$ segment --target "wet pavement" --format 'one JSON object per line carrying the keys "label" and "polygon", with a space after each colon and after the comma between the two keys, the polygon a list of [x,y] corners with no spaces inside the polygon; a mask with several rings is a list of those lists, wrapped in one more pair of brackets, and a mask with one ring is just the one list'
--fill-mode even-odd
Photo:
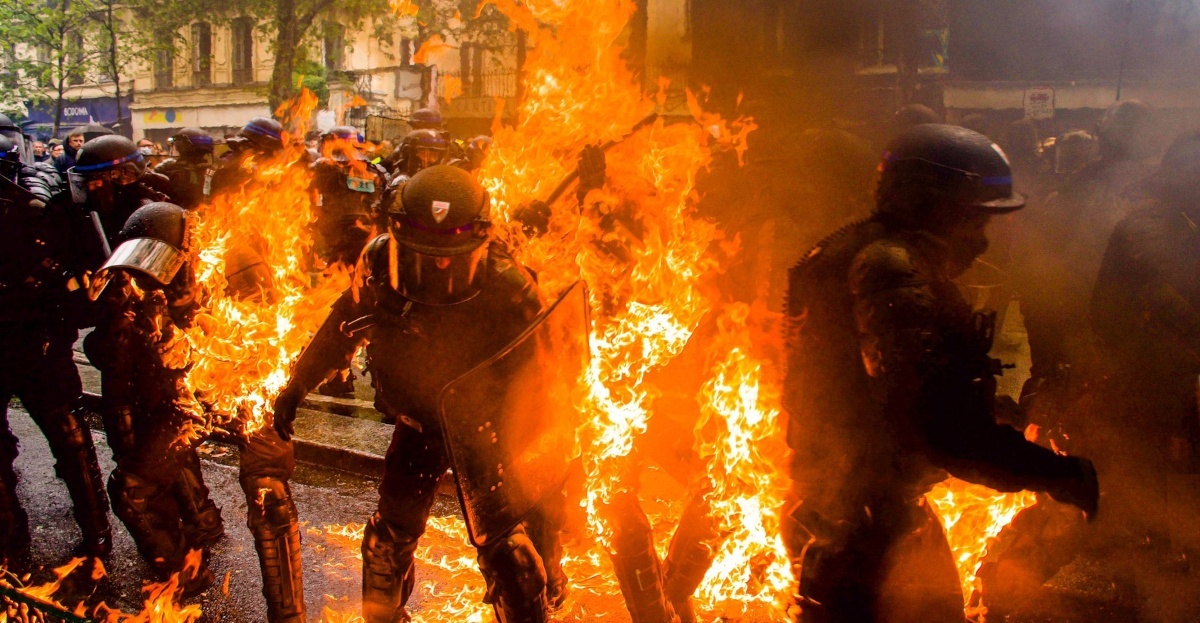
{"label": "wet pavement", "polygon": [[[1130,544],[1126,547],[1083,554],[1009,614],[993,613],[987,620],[1014,623],[1122,623],[1135,621],[1200,622],[1200,571],[1189,574],[1162,552]],[[377,479],[301,462],[292,486],[303,524],[306,595],[310,621],[350,622],[357,611],[361,561],[357,558],[358,538],[376,503]],[[212,551],[211,566],[218,583],[194,602],[204,610],[202,621],[260,623],[266,620],[256,556],[244,520],[246,503],[237,481],[237,447],[211,442],[202,446],[204,476],[226,520],[226,536]],[[410,603],[418,621],[491,620],[478,603],[484,589],[472,562],[473,551],[466,545],[454,498],[446,488],[434,511],[435,518],[419,556],[418,589]],[[21,444],[19,491],[29,513],[34,540],[35,584],[50,579],[49,568],[66,563],[78,536],[65,489],[55,477],[47,445],[27,414],[15,402],[9,410],[9,421]],[[141,610],[143,581],[149,573],[120,524],[114,517],[115,551],[105,564],[109,575],[97,585],[80,581],[58,593],[65,603],[103,601],[128,613]],[[629,621],[615,588],[607,578],[607,563],[580,557],[567,565],[576,589],[559,619],[563,621]],[[1018,317],[1014,312],[993,354],[1018,366],[1001,379],[1001,390],[1016,395],[1027,373],[1028,355]],[[1121,599],[1118,568],[1137,568],[1137,591],[1148,599]],[[312,437],[322,437],[352,419],[316,413],[330,419],[313,429]],[[359,430],[375,453],[387,442],[376,438],[389,429],[372,421],[375,428]],[[113,467],[102,433],[94,433],[105,474]],[[662,494],[644,490],[646,499],[670,496],[670,483]],[[765,620],[763,613],[751,612],[743,621]],[[329,438],[330,443],[357,443],[351,438]]]}

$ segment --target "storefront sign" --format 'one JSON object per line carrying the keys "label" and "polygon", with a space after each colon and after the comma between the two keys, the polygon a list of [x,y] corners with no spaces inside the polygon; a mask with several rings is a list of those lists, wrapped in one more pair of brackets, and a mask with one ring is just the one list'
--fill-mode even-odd
{"label": "storefront sign", "polygon": [[1033,120],[1044,120],[1054,118],[1055,108],[1055,91],[1053,87],[1034,87],[1025,90],[1024,102],[1025,118]]}

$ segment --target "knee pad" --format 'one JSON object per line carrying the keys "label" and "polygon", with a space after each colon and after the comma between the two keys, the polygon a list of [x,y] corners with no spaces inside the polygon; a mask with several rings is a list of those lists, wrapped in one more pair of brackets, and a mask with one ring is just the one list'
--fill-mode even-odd
{"label": "knee pad", "polygon": [[298,516],[288,483],[281,479],[269,477],[242,477],[241,484],[247,499],[247,524],[256,539],[272,539],[285,534]]}
{"label": "knee pad", "polygon": [[364,578],[369,571],[372,576],[397,578],[408,573],[412,566],[413,554],[416,548],[418,537],[404,532],[376,512],[369,521],[364,531],[364,536],[361,548],[364,564]]}

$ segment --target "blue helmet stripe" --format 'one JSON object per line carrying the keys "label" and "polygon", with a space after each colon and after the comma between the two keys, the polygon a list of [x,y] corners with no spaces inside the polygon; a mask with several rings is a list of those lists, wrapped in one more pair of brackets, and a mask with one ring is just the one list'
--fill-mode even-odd
{"label": "blue helmet stripe", "polygon": [[249,124],[243,127],[243,131],[247,131],[253,133],[275,139],[281,139],[281,135],[268,129],[251,124]]}
{"label": "blue helmet stripe", "polygon": [[143,160],[141,152],[135,152],[120,159],[89,165],[76,165],[72,168],[77,172],[81,173],[99,171],[110,169],[130,161],[137,161],[139,162]]}

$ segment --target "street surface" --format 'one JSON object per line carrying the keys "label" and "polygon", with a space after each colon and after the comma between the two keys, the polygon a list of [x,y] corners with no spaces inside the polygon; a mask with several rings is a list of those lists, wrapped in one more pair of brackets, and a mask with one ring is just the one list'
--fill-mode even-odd
{"label": "street surface", "polygon": [[[357,612],[361,564],[357,557],[361,528],[375,508],[377,480],[301,463],[291,484],[303,524],[306,595],[310,621],[321,621],[324,608],[331,609],[324,621],[352,621],[344,615]],[[1142,607],[1143,620],[1184,623],[1200,621],[1200,572],[1189,575],[1165,564],[1160,556],[1134,547],[1084,556],[1060,572],[1023,611],[1005,618],[1011,623],[1121,623],[1138,620],[1129,608],[1119,605],[1112,578],[1115,560],[1134,560],[1140,570],[1139,587],[1152,597]],[[214,549],[210,564],[218,583],[197,601],[205,613],[203,621],[230,623],[260,623],[266,619],[252,539],[244,523],[245,502],[237,480],[237,448],[211,443],[202,448],[205,478],[225,518],[227,535]],[[438,501],[427,540],[431,547],[419,552],[418,588],[410,606],[419,621],[464,621],[478,616],[483,583],[473,569],[473,551],[466,547],[453,496],[443,494]],[[52,579],[47,569],[67,562],[78,535],[65,489],[53,474],[53,462],[43,437],[16,401],[8,411],[11,428],[21,441],[21,454],[17,462],[21,496],[31,519],[34,563],[43,567],[32,579],[33,584]],[[89,603],[103,601],[128,613],[141,610],[142,584],[148,573],[122,526],[114,517],[115,550],[107,564],[108,576],[93,588],[90,582],[75,582],[57,594],[68,606],[90,596]],[[580,558],[567,564],[575,589],[561,621],[629,621],[615,588],[604,578],[607,562]],[[994,354],[1019,366],[1002,378],[1002,391],[1015,394],[1028,371],[1028,357],[1018,315],[1012,313]],[[102,434],[93,432],[104,472],[114,467]],[[763,620],[763,613],[753,610],[744,620]]]}

